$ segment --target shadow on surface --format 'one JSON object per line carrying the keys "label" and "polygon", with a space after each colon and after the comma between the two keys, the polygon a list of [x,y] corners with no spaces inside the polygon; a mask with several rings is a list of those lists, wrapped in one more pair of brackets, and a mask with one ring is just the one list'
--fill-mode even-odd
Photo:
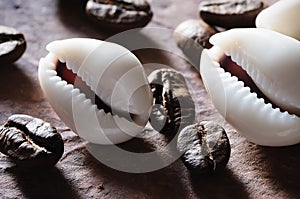
{"label": "shadow on surface", "polygon": [[35,91],[34,89],[33,80],[30,79],[23,71],[18,68],[16,64],[9,64],[5,65],[1,65],[0,70],[0,88],[1,92],[0,96],[0,100],[6,100],[8,99],[14,102],[20,102],[29,101],[27,100],[32,98],[31,97]]}
{"label": "shadow on surface", "polygon": [[228,169],[226,167],[226,169],[220,172],[216,173],[212,175],[211,174],[203,175],[191,175],[190,173],[190,178],[193,190],[197,197],[202,199],[215,198],[229,199],[234,198],[246,199],[249,198],[249,194],[246,190],[242,182],[240,182],[236,176]]}
{"label": "shadow on surface", "polygon": [[63,173],[57,168],[43,169],[39,170],[35,169],[31,170],[14,167],[8,170],[15,178],[21,190],[25,197],[30,199],[53,198],[64,198],[68,199],[69,198],[76,199],[80,197],[76,190],[73,189],[69,181],[65,178]]}
{"label": "shadow on surface", "polygon": [[290,194],[292,198],[300,198],[299,180],[300,178],[300,163],[299,159],[300,155],[300,144],[292,146],[284,147],[269,147],[257,146],[260,151],[260,153],[264,155],[264,161],[266,161],[269,166],[269,171],[268,169],[269,177],[281,186],[286,192],[286,193]]}
{"label": "shadow on surface", "polygon": [[119,196],[125,198],[172,198],[177,199],[188,198],[187,190],[185,190],[185,186],[182,182],[180,177],[175,169],[168,167],[153,172],[145,173],[129,173],[118,171],[114,169],[108,167],[94,159],[91,155],[87,155],[86,160],[94,176],[104,181],[103,187],[105,195],[111,193],[113,197]]}
{"label": "shadow on surface", "polygon": [[[145,139],[135,138],[131,140],[121,144],[117,145],[100,145],[89,143],[86,144],[86,148],[95,159],[91,159],[94,161],[98,160],[104,165],[106,165],[119,171],[122,171],[130,173],[142,173],[151,172],[165,167],[169,165],[175,161],[180,154],[176,151],[176,142],[175,140],[169,144],[165,143],[165,140],[159,136],[155,136],[155,138],[149,139]],[[157,140],[153,139],[157,138]]]}

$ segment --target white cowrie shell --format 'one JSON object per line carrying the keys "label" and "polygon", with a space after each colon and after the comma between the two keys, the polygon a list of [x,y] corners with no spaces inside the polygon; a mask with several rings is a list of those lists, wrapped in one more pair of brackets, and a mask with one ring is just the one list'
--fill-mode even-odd
{"label": "white cowrie shell", "polygon": [[[255,29],[234,29],[212,36],[210,41],[215,46],[209,50],[204,50],[201,57],[200,70],[202,78],[215,106],[224,117],[233,127],[250,141],[260,145],[275,146],[282,146],[296,144],[300,142],[300,94],[299,90],[300,82],[300,42],[292,38],[270,30],[257,28]],[[256,93],[251,93],[249,87],[244,87],[244,83],[240,81],[222,68],[218,62],[219,55],[224,53],[228,56],[245,70],[255,83],[266,96],[284,110],[288,110],[299,115],[282,112],[278,108],[274,109],[271,104],[265,104],[263,99],[258,99]]]}
{"label": "white cowrie shell", "polygon": [[[81,137],[90,142],[98,144],[113,144],[123,142],[128,140],[140,133],[147,122],[152,104],[152,94],[145,74],[142,66],[138,59],[127,49],[119,45],[112,43],[99,40],[83,38],[74,38],[59,41],[55,41],[47,45],[47,50],[51,52],[45,57],[41,59],[39,65],[39,78],[41,86],[51,105],[61,119],[75,132]],[[99,110],[95,104],[76,88],[59,77],[56,71],[56,64],[58,60],[66,63],[67,68],[71,70],[84,80],[94,93],[106,104],[112,108],[112,112],[120,112],[127,115],[131,114],[135,115],[136,120],[132,121],[116,115]]]}
{"label": "white cowrie shell", "polygon": [[299,21],[300,17],[300,0],[281,0],[272,5],[261,12],[258,15],[256,19],[256,26],[259,28],[264,28],[273,30],[297,39],[300,40],[300,25]]}

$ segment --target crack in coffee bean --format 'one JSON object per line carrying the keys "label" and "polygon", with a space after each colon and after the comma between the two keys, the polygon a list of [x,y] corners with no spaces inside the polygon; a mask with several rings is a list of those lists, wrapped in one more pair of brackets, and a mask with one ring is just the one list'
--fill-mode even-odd
{"label": "crack in coffee bean", "polygon": [[23,41],[24,39],[23,34],[19,33],[20,34],[14,34],[0,33],[0,43],[2,43],[10,41],[18,40]]}
{"label": "crack in coffee bean", "polygon": [[0,26],[0,63],[11,63],[17,60],[22,56],[25,51],[26,47],[26,42],[23,34],[15,29],[10,27],[2,26]]}
{"label": "crack in coffee bean", "polygon": [[264,8],[264,4],[260,1],[250,0],[202,0],[199,5],[199,13],[201,18],[206,22],[213,25],[226,28],[249,27],[255,27],[255,19],[259,12]]}
{"label": "crack in coffee bean", "polygon": [[149,23],[152,18],[153,14],[150,7],[149,3],[145,0],[89,0],[86,6],[86,12],[88,16],[101,26],[105,27],[109,31],[121,30],[125,30],[135,28],[142,27]]}
{"label": "crack in coffee bean", "polygon": [[215,161],[211,152],[209,148],[208,142],[206,141],[207,137],[206,139],[207,134],[205,130],[203,125],[200,125],[197,130],[197,135],[199,140],[199,144],[203,147],[203,151],[206,151],[208,156],[208,160],[210,160],[212,165],[213,165],[213,170],[217,169],[216,168],[216,161]]}
{"label": "crack in coffee bean", "polygon": [[178,72],[172,69],[160,69],[152,72],[148,77],[153,94],[153,106],[150,117],[150,122],[153,128],[161,133],[166,134],[175,134],[181,129],[190,124],[194,122],[195,116],[195,107],[194,102],[190,94],[185,81],[184,77]]}
{"label": "crack in coffee bean", "polygon": [[229,160],[231,150],[229,140],[225,131],[221,126],[213,122],[207,121],[202,122],[198,123],[185,127],[180,133],[177,140],[177,147],[178,151],[182,154],[181,159],[185,165],[191,172],[198,173],[207,173],[219,170],[224,168],[227,164]]}
{"label": "crack in coffee bean", "polygon": [[64,144],[61,136],[54,127],[40,119],[29,116],[27,115],[17,114],[9,117],[7,121],[4,125],[0,127],[0,152],[8,156],[18,165],[26,167],[45,167],[54,166],[61,157],[63,153],[64,149]]}

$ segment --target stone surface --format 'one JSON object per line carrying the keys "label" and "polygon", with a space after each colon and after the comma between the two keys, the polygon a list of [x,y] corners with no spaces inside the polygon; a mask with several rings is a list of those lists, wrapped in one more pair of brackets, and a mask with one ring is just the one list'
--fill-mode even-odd
{"label": "stone surface", "polygon": [[[300,170],[300,145],[278,148],[261,147],[248,142],[226,123],[215,110],[204,88],[198,72],[185,60],[179,56],[161,51],[145,50],[135,52],[143,62],[149,64],[145,68],[148,74],[162,65],[149,63],[159,63],[179,70],[186,77],[190,91],[196,103],[197,120],[215,120],[226,128],[232,147],[231,157],[225,171],[211,176],[195,176],[191,177],[182,162],[178,160],[163,169],[147,173],[135,174],[117,171],[106,166],[94,159],[85,148],[85,143],[65,126],[56,115],[45,98],[39,86],[37,75],[37,68],[39,59],[46,55],[45,45],[53,40],[74,37],[88,37],[104,39],[111,35],[94,27],[87,19],[84,12],[85,0],[45,0],[41,1],[1,0],[0,24],[14,27],[23,32],[28,42],[27,49],[23,57],[14,64],[0,67],[0,124],[4,123],[8,116],[17,113],[28,114],[45,120],[58,128],[65,142],[65,152],[62,158],[52,170],[39,172],[22,170],[12,165],[8,158],[0,153],[0,198],[132,198],[259,198],[300,198]],[[154,0],[151,3],[154,14],[153,18],[148,27],[165,27],[173,29],[184,20],[198,17],[197,8],[200,1],[166,0],[162,1]],[[146,126],[145,133],[155,134],[147,140],[135,139],[120,145],[123,149],[139,152],[144,152],[162,148],[166,143],[166,139],[162,136],[155,133],[150,126]],[[155,39],[160,42],[176,51],[176,45],[163,37]]]}

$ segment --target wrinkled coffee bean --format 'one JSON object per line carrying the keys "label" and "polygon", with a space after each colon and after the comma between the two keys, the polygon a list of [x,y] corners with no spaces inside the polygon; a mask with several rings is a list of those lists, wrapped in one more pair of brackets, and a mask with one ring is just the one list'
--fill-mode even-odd
{"label": "wrinkled coffee bean", "polygon": [[219,125],[213,122],[207,121],[202,121],[204,122],[194,124],[186,127],[180,133],[178,137],[177,143],[177,147],[178,151],[182,154],[181,158],[183,162],[190,171],[194,173],[207,173],[219,170],[224,168],[227,164],[229,160],[231,150],[229,140],[224,129]]}
{"label": "wrinkled coffee bean", "polygon": [[44,167],[51,166],[57,163],[61,157],[63,153],[64,149],[64,144],[61,136],[54,127],[53,127],[48,123],[43,121],[43,120],[26,115],[17,114],[9,117],[7,121],[4,125],[0,127],[0,152],[8,156],[18,165],[26,167]]}
{"label": "wrinkled coffee bean", "polygon": [[260,1],[252,0],[202,0],[199,5],[199,13],[201,18],[206,22],[212,25],[218,26],[226,28],[249,27],[255,27],[255,19],[259,12],[264,8],[264,4]]}
{"label": "wrinkled coffee bean", "polygon": [[195,107],[194,102],[190,94],[185,81],[184,77],[178,72],[172,69],[160,69],[152,72],[148,77],[149,82],[153,93],[153,107],[150,116],[150,122],[153,128],[163,134],[173,135],[186,126],[194,122],[195,114]]}
{"label": "wrinkled coffee bean", "polygon": [[94,20],[97,24],[110,30],[111,31],[120,31],[135,28],[143,27],[149,23],[152,18],[153,14],[150,7],[149,3],[145,0],[89,0],[86,6],[86,12],[90,18]]}
{"label": "wrinkled coffee bean", "polygon": [[213,45],[209,43],[209,38],[213,35],[217,33],[217,30],[209,25],[203,21],[198,19],[198,20],[194,19],[190,19],[183,22],[177,26],[174,32],[174,39],[177,45],[196,67],[199,68],[200,58],[203,48],[211,48],[212,46]]}
{"label": "wrinkled coffee bean", "polygon": [[2,26],[0,26],[0,64],[5,63],[11,63],[15,61],[21,57],[25,51],[26,47],[26,42],[23,34],[15,29],[10,27]]}

